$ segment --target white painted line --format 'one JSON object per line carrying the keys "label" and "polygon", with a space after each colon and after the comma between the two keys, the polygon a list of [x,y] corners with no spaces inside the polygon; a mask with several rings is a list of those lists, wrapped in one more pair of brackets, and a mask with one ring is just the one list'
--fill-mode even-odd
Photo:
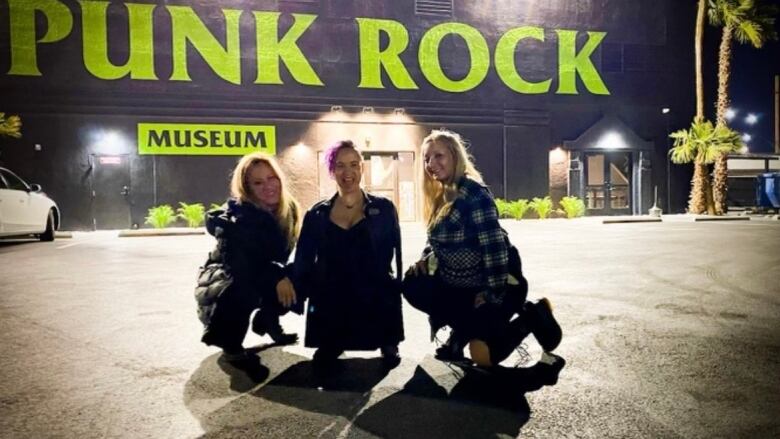
{"label": "white painted line", "polygon": [[60,249],[64,249],[70,247],[82,244],[88,241],[86,240],[82,241],[73,242],[62,246],[57,247],[58,251]]}

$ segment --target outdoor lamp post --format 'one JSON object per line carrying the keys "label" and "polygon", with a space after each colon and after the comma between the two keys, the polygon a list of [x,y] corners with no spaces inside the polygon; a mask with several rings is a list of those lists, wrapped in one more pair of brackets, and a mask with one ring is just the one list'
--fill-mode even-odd
{"label": "outdoor lamp post", "polygon": [[667,151],[666,152],[666,196],[667,213],[671,214],[671,160],[670,155],[671,145],[670,138],[669,119],[669,115],[671,111],[669,107],[664,107],[661,111],[664,117],[665,122]]}

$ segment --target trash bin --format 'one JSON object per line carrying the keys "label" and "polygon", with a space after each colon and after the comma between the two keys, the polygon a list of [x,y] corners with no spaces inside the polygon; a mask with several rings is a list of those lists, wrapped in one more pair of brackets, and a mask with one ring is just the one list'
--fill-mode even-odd
{"label": "trash bin", "polygon": [[760,173],[756,178],[756,203],[757,207],[780,209],[780,172]]}

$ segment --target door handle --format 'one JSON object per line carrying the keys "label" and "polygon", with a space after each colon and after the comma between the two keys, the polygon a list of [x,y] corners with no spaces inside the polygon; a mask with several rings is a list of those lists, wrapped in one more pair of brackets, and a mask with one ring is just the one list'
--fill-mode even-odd
{"label": "door handle", "polygon": [[122,189],[120,193],[125,196],[127,196],[129,193],[129,187],[125,185]]}

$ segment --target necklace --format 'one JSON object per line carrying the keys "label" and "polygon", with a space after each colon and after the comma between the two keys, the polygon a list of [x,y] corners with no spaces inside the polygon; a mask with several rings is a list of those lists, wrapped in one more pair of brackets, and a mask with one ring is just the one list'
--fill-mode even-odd
{"label": "necklace", "polygon": [[344,207],[348,209],[352,209],[358,204],[358,200],[354,201],[352,204],[348,204],[345,197],[340,197],[341,203]]}

